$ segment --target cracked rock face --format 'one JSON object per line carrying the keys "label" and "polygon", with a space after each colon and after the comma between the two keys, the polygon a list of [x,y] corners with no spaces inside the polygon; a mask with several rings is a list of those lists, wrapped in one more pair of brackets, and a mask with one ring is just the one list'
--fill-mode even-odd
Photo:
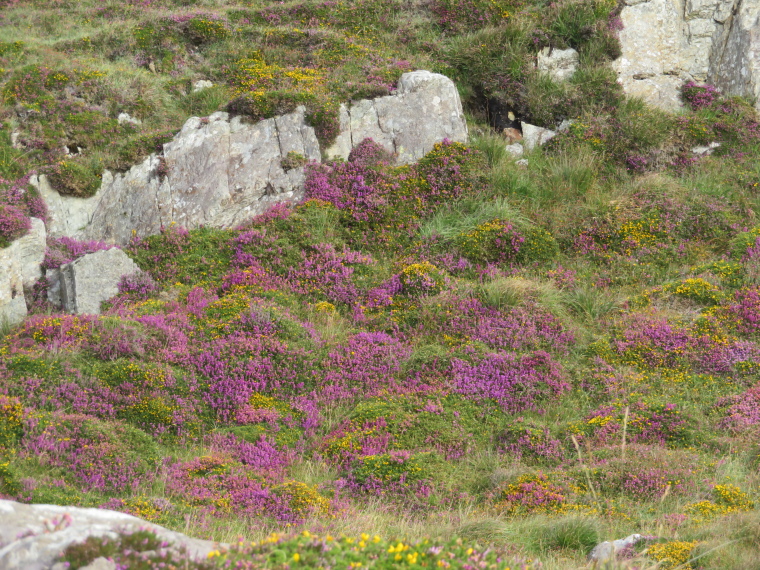
{"label": "cracked rock face", "polygon": [[[314,129],[305,122],[305,108],[299,107],[292,113],[254,123],[220,112],[203,119],[191,117],[173,140],[165,145],[160,155],[153,155],[124,173],[104,172],[100,189],[93,197],[85,199],[59,195],[43,176],[32,179],[48,205],[50,234],[55,237],[65,236],[126,245],[133,236],[142,237],[159,233],[161,227],[174,222],[192,230],[203,225],[213,227],[233,227],[263,212],[274,202],[301,200],[305,175],[303,166],[285,169],[282,160],[294,152],[307,161],[320,162],[322,154]],[[467,129],[458,93],[452,81],[441,75],[422,70],[402,75],[395,94],[373,100],[365,100],[342,106],[340,118],[341,132],[335,144],[326,152],[327,156],[347,158],[353,147],[369,136],[396,155],[397,163],[408,163],[418,160],[445,138],[460,142],[467,141]]]}
{"label": "cracked rock face", "polygon": [[69,313],[82,314],[100,314],[102,302],[112,297],[118,293],[118,285],[122,276],[139,272],[139,267],[121,250],[117,248],[112,248],[85,255],[76,260],[62,266],[58,270],[50,272],[49,280],[55,283],[63,310]]}
{"label": "cracked rock face", "polygon": [[0,249],[0,325],[4,321],[12,326],[22,321],[27,316],[27,308],[25,298],[25,288],[28,292],[37,280],[41,277],[41,266],[46,250],[46,232],[44,222],[36,218],[31,218],[31,228],[26,235],[14,241],[9,247]]}
{"label": "cracked rock face", "polygon": [[687,81],[713,83],[726,94],[753,97],[760,95],[760,31],[759,27],[760,0],[627,0],[620,16],[624,27],[620,34],[622,56],[613,63],[624,89],[630,95],[641,97],[649,103],[667,110],[676,110],[681,107],[680,88]]}
{"label": "cracked rock face", "polygon": [[402,75],[395,94],[371,100],[363,100],[342,105],[340,109],[340,134],[335,143],[326,151],[327,157],[347,159],[351,149],[366,138],[371,138],[396,156],[396,163],[405,164],[417,161],[432,149],[434,144],[445,139],[464,143],[468,136],[466,124],[458,92],[453,82],[445,76],[427,71],[416,71]]}
{"label": "cracked rock face", "polygon": [[[57,570],[64,565],[55,565],[55,559],[71,544],[84,542],[89,536],[116,538],[119,532],[134,532],[138,530],[151,530],[160,538],[169,543],[169,548],[184,547],[193,558],[203,559],[218,546],[211,542],[192,538],[126,514],[102,509],[22,504],[6,500],[0,500],[0,570]],[[100,564],[91,568],[106,568]]]}

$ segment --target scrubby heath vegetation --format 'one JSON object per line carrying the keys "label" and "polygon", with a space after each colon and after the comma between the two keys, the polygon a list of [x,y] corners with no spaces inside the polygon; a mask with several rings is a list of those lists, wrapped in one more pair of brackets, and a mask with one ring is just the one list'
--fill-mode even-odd
{"label": "scrubby heath vegetation", "polygon": [[[173,134],[187,117],[227,109],[255,120],[304,104],[323,141],[333,136],[338,102],[389,93],[401,72],[424,67],[454,77],[470,115],[471,145],[442,142],[417,164],[398,167],[370,140],[355,149],[348,161],[308,165],[304,202],[278,206],[238,228],[186,230],[176,225],[124,248],[145,273],[126,277],[102,316],[56,314],[46,304],[42,283],[30,318],[0,339],[0,494],[15,500],[117,509],[189,534],[232,543],[195,567],[325,567],[578,568],[595,543],[635,533],[646,536],[619,564],[631,568],[758,568],[760,558],[757,484],[760,479],[760,227],[757,223],[760,126],[751,104],[696,85],[684,88],[685,112],[670,116],[623,97],[607,64],[617,53],[615,4],[600,2],[515,2],[469,0],[318,2],[1,2],[0,246],[26,232],[29,216],[44,217],[44,207],[27,186],[30,171],[47,172],[59,192],[84,196],[96,190],[101,169],[126,169]],[[131,568],[186,565],[147,534],[71,547],[64,556],[74,569],[101,555],[115,556]],[[504,109],[530,122],[551,127],[566,117],[575,123],[519,166],[504,152]],[[555,84],[532,69],[532,56],[545,45],[577,48],[581,67],[569,83]],[[107,246],[51,239],[46,268]],[[694,156],[691,147],[721,142],[712,156]],[[211,79],[216,86],[193,94],[197,79]],[[142,122],[118,125],[122,111]]]}

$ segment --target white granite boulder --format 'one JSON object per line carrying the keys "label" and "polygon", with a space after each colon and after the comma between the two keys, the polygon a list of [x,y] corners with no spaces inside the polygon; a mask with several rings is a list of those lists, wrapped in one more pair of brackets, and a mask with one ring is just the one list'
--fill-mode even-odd
{"label": "white granite boulder", "polygon": [[41,266],[46,250],[46,232],[44,222],[36,218],[31,218],[31,227],[27,234],[16,240],[9,246],[0,250],[0,323],[4,322],[10,325],[15,325],[21,322],[27,315],[27,309],[25,295],[25,288],[28,292],[34,284],[42,275]]}
{"label": "white granite boulder", "polygon": [[571,78],[577,69],[579,64],[579,55],[577,51],[571,48],[562,50],[546,47],[537,54],[537,70],[550,76],[554,81],[558,82],[565,81]]}
{"label": "white granite boulder", "polygon": [[[49,505],[29,505],[0,499],[0,570],[58,570],[64,564],[56,564],[56,560],[69,545],[83,542],[89,537],[101,537],[116,538],[119,533],[129,533],[141,530],[151,530],[161,539],[169,543],[169,548],[177,549],[182,548],[194,559],[203,559],[219,546],[209,541],[195,539],[123,513],[103,509],[68,507]],[[87,567],[92,570],[111,568],[96,559]]]}
{"label": "white granite boulder", "polygon": [[396,163],[405,164],[418,160],[430,151],[437,142],[447,139],[457,142],[467,142],[468,133],[460,98],[455,84],[447,77],[427,71],[414,71],[401,76],[395,94],[371,100],[363,100],[342,105],[340,111],[341,132],[335,142],[326,152],[328,157],[347,159],[351,149],[366,138],[371,138],[396,156]]}

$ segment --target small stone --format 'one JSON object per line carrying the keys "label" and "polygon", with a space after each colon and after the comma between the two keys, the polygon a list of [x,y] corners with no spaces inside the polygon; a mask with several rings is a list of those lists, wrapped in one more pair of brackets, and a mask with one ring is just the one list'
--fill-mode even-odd
{"label": "small stone", "polygon": [[211,81],[207,80],[198,80],[193,85],[193,92],[199,92],[206,89],[213,87],[215,85]]}
{"label": "small stone", "polygon": [[614,560],[618,552],[632,546],[645,539],[639,534],[632,534],[625,538],[612,541],[606,541],[599,544],[592,549],[588,556],[588,561],[594,561],[598,563],[603,563]]}
{"label": "small stone", "polygon": [[576,121],[565,119],[560,124],[557,129],[557,132],[561,132],[560,133],[568,131],[570,127]]}
{"label": "small stone", "polygon": [[709,156],[713,154],[714,150],[720,147],[721,143],[716,142],[712,142],[707,146],[698,146],[691,149],[692,153],[699,156]]}
{"label": "small stone", "polygon": [[532,150],[537,146],[541,146],[545,144],[550,140],[556,136],[557,132],[548,129],[532,125],[523,122],[522,124],[523,144],[527,150]]}
{"label": "small stone", "polygon": [[505,128],[502,132],[505,137],[510,145],[517,142],[522,141],[523,137],[522,133],[516,128]]}
{"label": "small stone", "polygon": [[537,67],[539,71],[548,74],[554,81],[559,82],[569,80],[577,69],[579,62],[579,55],[577,51],[571,48],[562,50],[546,47],[537,54]]}
{"label": "small stone", "polygon": [[521,167],[527,167],[529,163],[530,162],[526,159],[521,159],[517,161],[516,162],[515,164]]}
{"label": "small stone", "polygon": [[506,146],[506,150],[508,154],[515,158],[519,158],[523,156],[524,152],[524,148],[522,144],[514,143]]}
{"label": "small stone", "polygon": [[130,124],[134,126],[138,126],[142,124],[141,120],[131,117],[127,112],[123,112],[118,115],[117,121],[118,120],[119,125]]}

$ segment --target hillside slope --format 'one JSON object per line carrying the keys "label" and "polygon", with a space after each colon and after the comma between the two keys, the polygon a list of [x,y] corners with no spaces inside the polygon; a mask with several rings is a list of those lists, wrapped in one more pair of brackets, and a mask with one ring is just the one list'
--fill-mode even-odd
{"label": "hillside slope", "polygon": [[[454,78],[469,116],[470,144],[443,141],[416,164],[396,165],[385,149],[366,139],[344,160],[307,165],[304,202],[281,204],[233,229],[165,227],[160,234],[134,240],[124,249],[144,273],[126,276],[101,315],[63,315],[48,306],[44,278],[36,285],[29,318],[0,337],[0,496],[24,502],[103,507],[126,512],[190,535],[227,542],[264,541],[213,557],[197,567],[365,567],[415,566],[580,568],[596,543],[638,533],[646,538],[621,556],[625,568],[760,568],[758,489],[760,474],[760,290],[758,204],[760,124],[751,101],[721,96],[713,87],[688,84],[682,91],[685,111],[671,115],[624,96],[609,63],[619,54],[617,5],[609,2],[467,0],[282,2],[5,0],[0,19],[0,247],[25,234],[30,216],[45,218],[44,207],[27,182],[32,172],[45,173],[59,193],[85,197],[97,190],[102,170],[126,170],[175,134],[187,118],[226,109],[255,121],[303,106],[322,143],[335,137],[339,102],[388,94],[403,71],[426,68]],[[507,152],[503,129],[524,122],[554,128],[566,118],[573,124],[519,163]],[[535,54],[544,47],[577,49],[580,65],[571,79],[559,83],[536,71]],[[138,568],[130,539],[71,550],[66,558],[77,568],[106,553]],[[48,240],[47,270],[108,245],[61,238]],[[194,92],[200,79],[215,85]]]}

